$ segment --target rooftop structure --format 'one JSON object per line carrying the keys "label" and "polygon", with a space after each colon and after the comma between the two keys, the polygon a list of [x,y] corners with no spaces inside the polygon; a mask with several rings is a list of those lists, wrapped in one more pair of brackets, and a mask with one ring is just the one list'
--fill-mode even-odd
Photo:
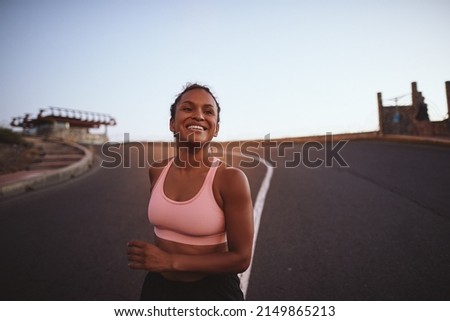
{"label": "rooftop structure", "polygon": [[[34,118],[28,113],[23,117],[14,117],[10,124],[11,126],[23,128],[25,134],[30,135],[43,136],[71,141],[84,144],[101,144],[108,141],[107,132],[107,127],[116,125],[116,120],[110,115],[106,114],[59,107],[49,107],[40,109],[38,116]],[[88,132],[91,129],[96,129],[102,126],[104,126],[104,132],[100,134]]]}

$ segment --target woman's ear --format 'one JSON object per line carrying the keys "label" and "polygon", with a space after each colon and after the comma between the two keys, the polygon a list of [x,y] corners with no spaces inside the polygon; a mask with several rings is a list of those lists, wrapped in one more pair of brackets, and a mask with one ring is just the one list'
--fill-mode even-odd
{"label": "woman's ear", "polygon": [[170,131],[174,133],[175,133],[174,120],[173,118],[170,118],[169,125]]}
{"label": "woman's ear", "polygon": [[218,134],[220,127],[219,123],[217,123],[216,130],[214,134],[214,137],[217,137],[218,135]]}

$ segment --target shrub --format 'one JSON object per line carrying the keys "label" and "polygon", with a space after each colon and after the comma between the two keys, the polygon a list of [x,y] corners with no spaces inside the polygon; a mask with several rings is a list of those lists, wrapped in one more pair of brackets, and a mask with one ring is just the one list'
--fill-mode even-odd
{"label": "shrub", "polygon": [[27,145],[26,141],[24,139],[20,133],[13,132],[11,129],[0,127],[0,143],[8,144]]}

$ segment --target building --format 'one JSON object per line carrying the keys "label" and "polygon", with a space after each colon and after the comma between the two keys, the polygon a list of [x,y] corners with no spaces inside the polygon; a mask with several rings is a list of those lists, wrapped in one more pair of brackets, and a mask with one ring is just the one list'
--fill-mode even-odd
{"label": "building", "polygon": [[412,93],[412,105],[383,105],[382,96],[381,92],[377,94],[378,101],[379,123],[379,127],[380,134],[414,135],[415,136],[429,136],[450,137],[450,81],[445,82],[448,112],[446,119],[439,121],[430,121],[428,113],[428,108],[422,93],[418,91],[416,82],[411,83]]}
{"label": "building", "polygon": [[[110,115],[98,113],[58,107],[49,107],[40,110],[37,118],[32,118],[30,114],[27,114],[23,117],[16,117],[11,121],[10,125],[14,127],[22,127],[25,135],[42,136],[49,138],[57,139],[84,144],[102,144],[108,141],[107,130],[108,126],[112,126],[116,125],[115,119]],[[104,125],[104,133],[93,133],[89,131],[92,129],[97,129]]]}

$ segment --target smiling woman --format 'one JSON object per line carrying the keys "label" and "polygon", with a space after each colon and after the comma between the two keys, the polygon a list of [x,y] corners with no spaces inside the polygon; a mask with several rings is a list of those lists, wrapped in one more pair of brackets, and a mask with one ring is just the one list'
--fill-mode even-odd
{"label": "smiling woman", "polygon": [[242,300],[243,296],[237,274],[246,270],[249,265],[252,253],[253,227],[253,211],[248,180],[241,170],[229,166],[209,154],[210,142],[219,132],[220,106],[208,87],[192,84],[180,93],[171,107],[170,130],[174,133],[176,150],[175,157],[149,167],[151,193],[148,208],[148,216],[150,223],[154,226],[155,244],[151,244],[141,241],[132,241],[128,243],[128,256],[130,268],[148,270],[141,294],[141,300]]}
{"label": "smiling woman", "polygon": [[180,97],[171,107],[170,129],[174,134],[178,142],[186,142],[192,139],[201,141],[203,135],[203,141],[209,144],[213,137],[217,136],[219,129],[219,122],[220,108],[215,98],[207,88],[195,84],[188,87]]}

